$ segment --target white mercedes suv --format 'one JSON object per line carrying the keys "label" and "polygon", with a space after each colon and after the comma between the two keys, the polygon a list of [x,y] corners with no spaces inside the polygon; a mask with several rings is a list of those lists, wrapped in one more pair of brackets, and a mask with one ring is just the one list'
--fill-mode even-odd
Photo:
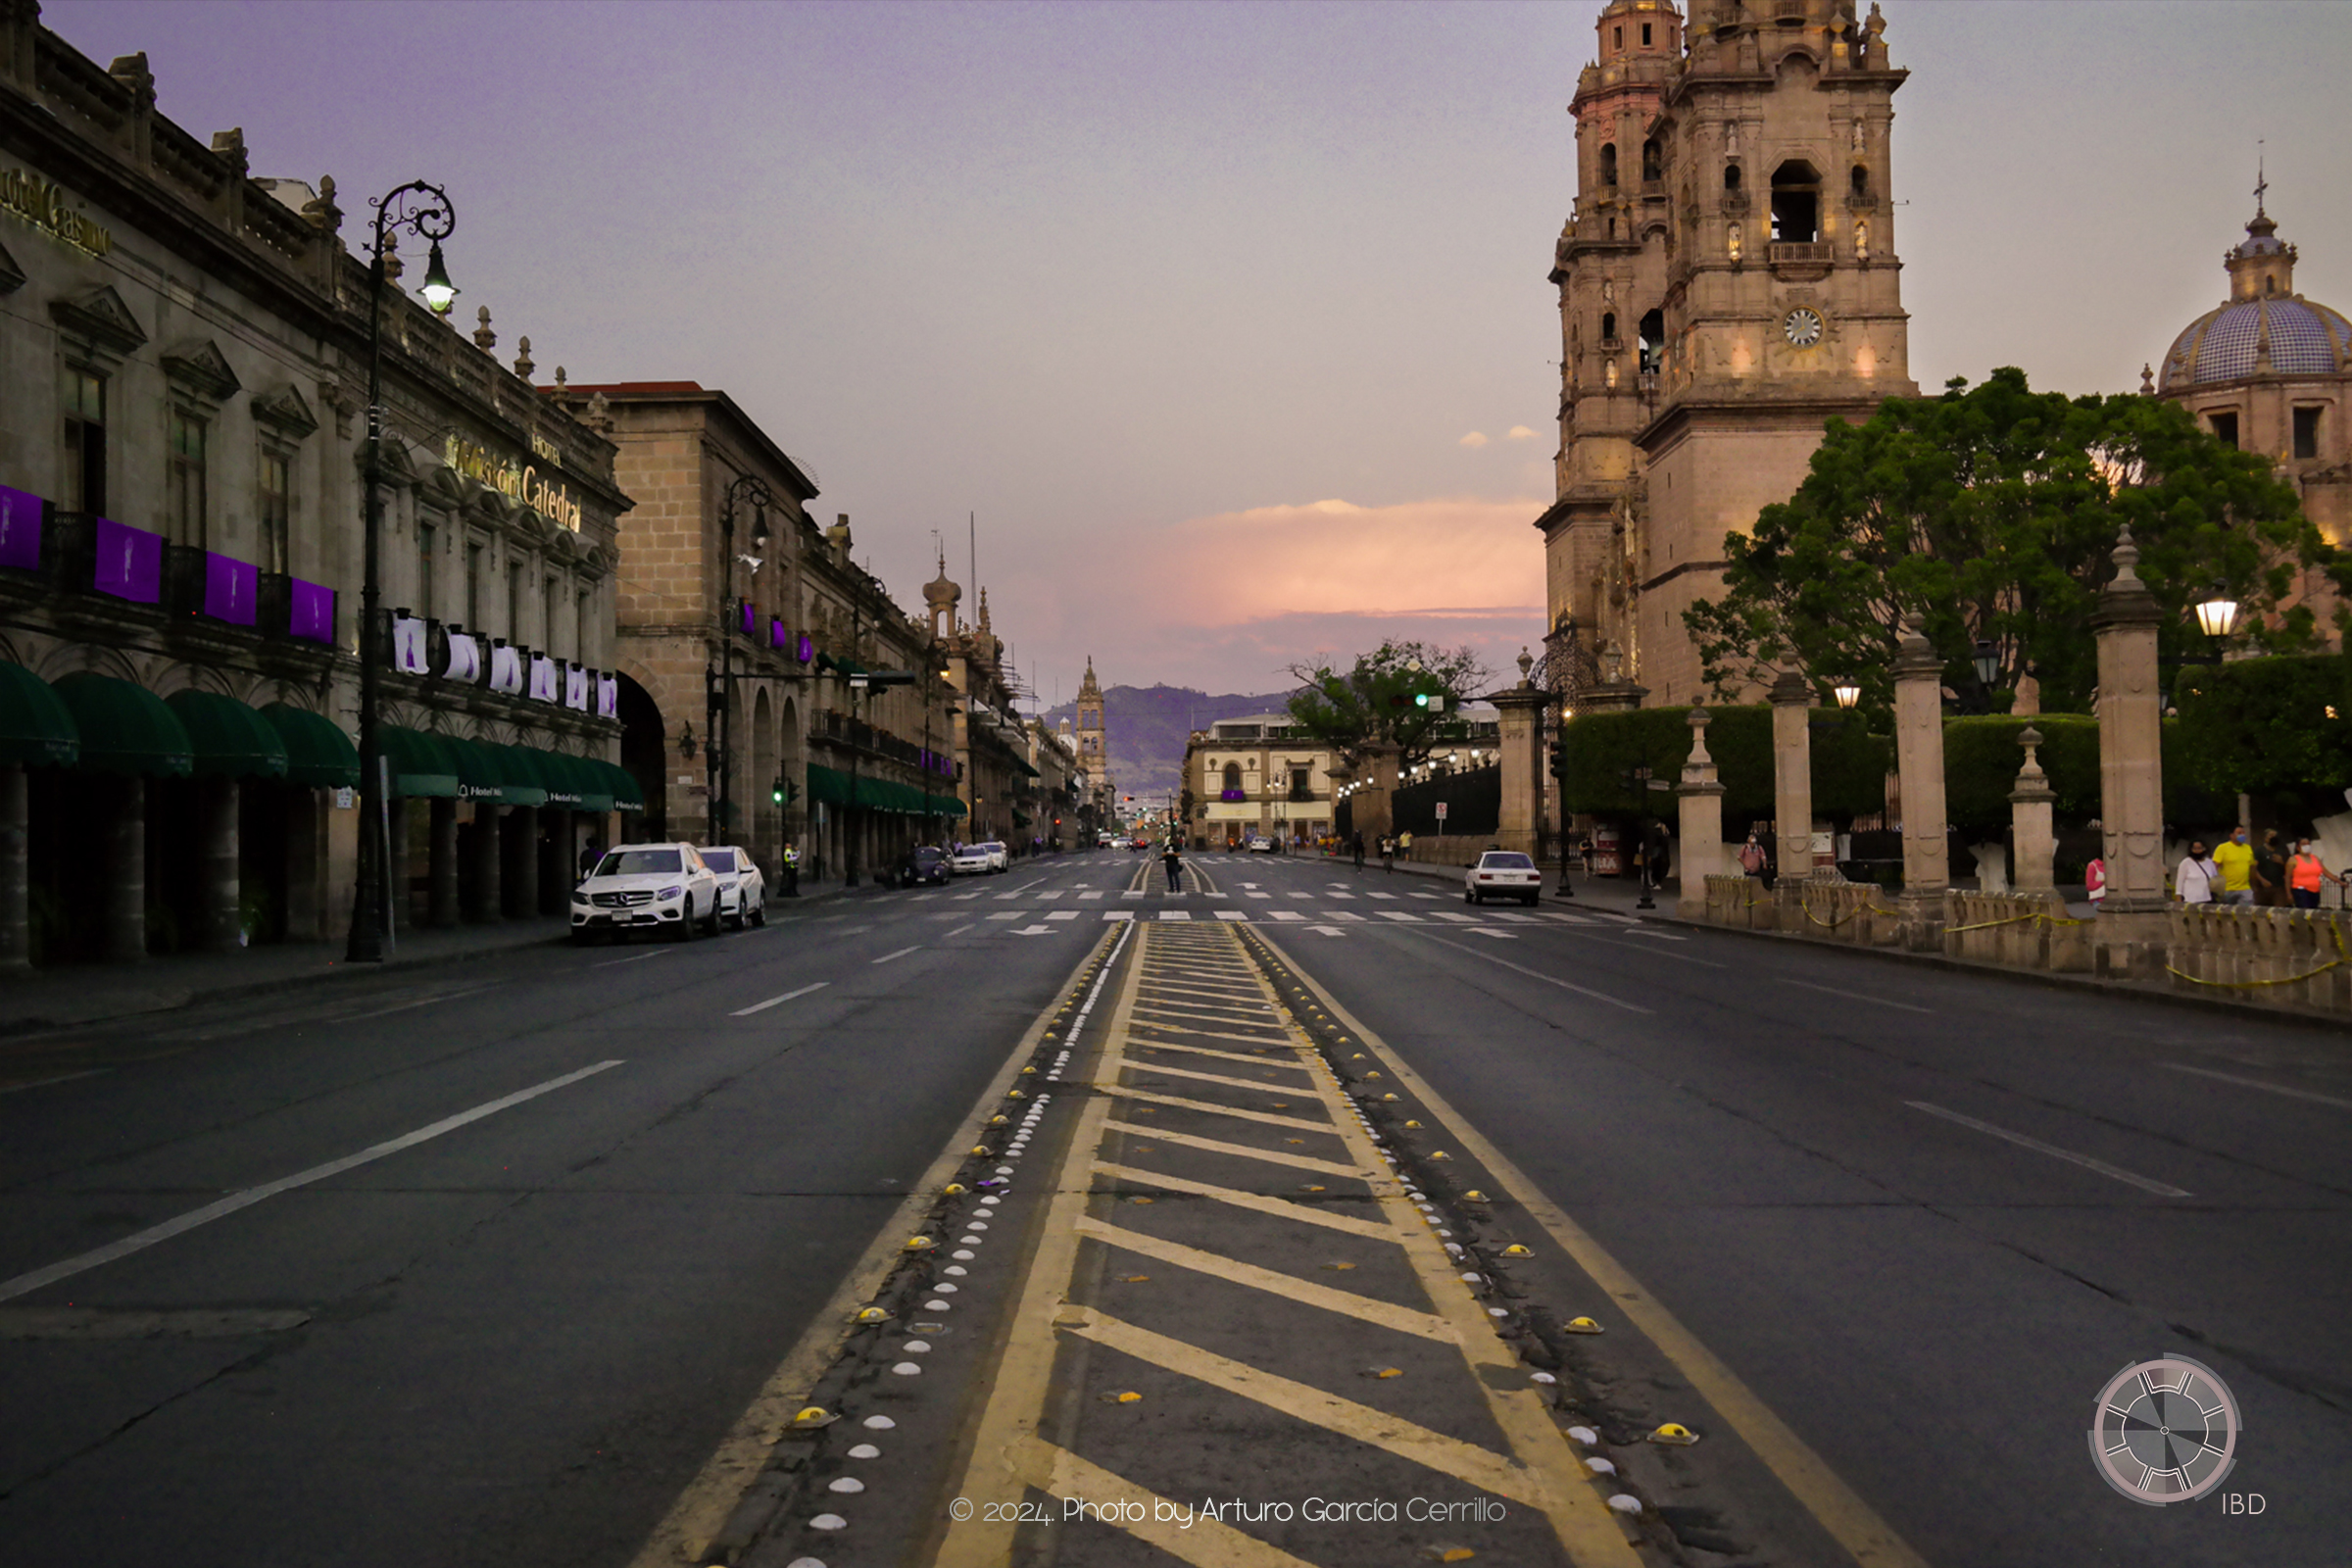
{"label": "white mercedes suv", "polygon": [[604,936],[619,936],[635,930],[665,929],[682,938],[718,933],[720,914],[720,880],[690,843],[620,845],[607,852],[591,872],[574,889],[570,907],[572,940],[583,944]]}

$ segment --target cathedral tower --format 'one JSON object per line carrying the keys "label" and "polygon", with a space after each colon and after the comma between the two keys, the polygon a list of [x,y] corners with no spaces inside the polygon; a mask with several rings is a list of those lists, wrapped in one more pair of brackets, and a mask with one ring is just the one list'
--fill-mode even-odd
{"label": "cathedral tower", "polygon": [[1106,793],[1110,787],[1102,693],[1090,657],[1077,699],[1079,758],[1091,793]]}
{"label": "cathedral tower", "polygon": [[1796,489],[1828,418],[1866,419],[1884,397],[1912,396],[1888,180],[1891,97],[1907,74],[1889,68],[1878,7],[1858,22],[1852,0],[1693,0],[1689,29],[1668,0],[1611,0],[1598,18],[1599,56],[1582,72],[1575,100],[1579,195],[1556,248],[1551,278],[1560,290],[1563,354],[1556,503],[1544,516],[1553,657],[1572,684],[1590,683],[1596,653],[1613,642],[1653,703],[1686,703],[1700,692],[1699,662],[1681,616],[1687,607],[1720,591],[1723,538]]}

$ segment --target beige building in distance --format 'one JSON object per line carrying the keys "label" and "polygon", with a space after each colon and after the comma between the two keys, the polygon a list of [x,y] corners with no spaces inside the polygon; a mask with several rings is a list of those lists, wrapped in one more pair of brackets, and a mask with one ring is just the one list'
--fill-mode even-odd
{"label": "beige building in distance", "polygon": [[1296,846],[1332,832],[1335,801],[1332,774],[1340,760],[1336,752],[1297,731],[1288,713],[1265,713],[1220,720],[1190,734],[1184,761],[1181,807],[1187,818],[1190,842],[1197,849],[1230,849],[1259,835]]}
{"label": "beige building in distance", "polygon": [[1787,0],[1766,9],[1735,0],[1693,0],[1689,25],[1670,0],[1610,0],[1597,19],[1598,56],[1581,74],[1574,99],[1578,197],[1554,251],[1563,345],[1555,504],[1544,514],[1551,657],[1570,695],[1595,682],[1598,653],[1614,644],[1652,704],[1686,703],[1700,692],[1699,662],[1682,612],[1720,590],[1724,537],[1796,490],[1828,419],[1865,420],[1884,398],[1917,395],[1909,376],[1889,177],[1892,96],[1907,74],[1890,67],[1878,7],[1858,18],[1853,0]]}

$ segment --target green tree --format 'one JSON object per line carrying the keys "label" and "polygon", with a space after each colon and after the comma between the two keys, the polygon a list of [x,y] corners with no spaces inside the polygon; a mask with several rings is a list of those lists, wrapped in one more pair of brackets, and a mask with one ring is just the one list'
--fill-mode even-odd
{"label": "green tree", "polygon": [[1492,674],[1467,646],[1447,650],[1419,642],[1390,639],[1341,672],[1328,662],[1288,666],[1288,672],[1301,684],[1288,704],[1292,722],[1315,739],[1344,753],[1352,764],[1370,745],[1394,745],[1399,749],[1401,766],[1409,768],[1427,760],[1434,744],[1460,734],[1459,707],[1465,698],[1484,693],[1492,683]]}
{"label": "green tree", "polygon": [[2074,397],[2030,391],[2024,371],[2003,368],[1974,389],[1956,378],[1939,399],[1889,399],[1861,426],[1832,421],[1794,497],[1763,510],[1752,532],[1727,536],[1725,593],[1685,612],[1710,679],[1721,692],[1761,679],[1792,661],[1821,686],[1843,674],[1859,680],[1865,708],[1883,713],[1891,697],[1890,665],[1902,616],[1919,613],[1956,690],[1972,690],[1974,644],[1988,640],[1998,660],[1993,708],[2005,708],[2021,676],[2033,675],[2048,710],[2085,711],[2097,676],[2090,617],[2120,530],[2129,525],[2141,552],[2139,571],[2169,612],[2163,638],[2168,656],[2198,636],[2189,606],[2220,592],[2240,602],[2239,625],[2254,644],[2275,653],[2309,649],[2319,640],[2311,611],[2285,605],[2303,568],[2324,567],[2350,586],[2352,577],[2264,457],[2223,445],[2176,404],[2138,395]]}

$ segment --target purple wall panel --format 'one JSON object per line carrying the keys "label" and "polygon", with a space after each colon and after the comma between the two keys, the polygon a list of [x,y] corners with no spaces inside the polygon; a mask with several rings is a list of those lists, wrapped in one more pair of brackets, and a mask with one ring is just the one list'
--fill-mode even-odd
{"label": "purple wall panel", "polygon": [[94,519],[95,564],[93,588],[98,592],[139,603],[155,604],[161,601],[163,537],[105,518]]}
{"label": "purple wall panel", "polygon": [[40,566],[42,498],[0,485],[0,566],[30,570]]}
{"label": "purple wall panel", "polygon": [[208,551],[206,558],[206,580],[204,612],[207,616],[234,624],[249,626],[256,624],[259,578],[258,566]]}

